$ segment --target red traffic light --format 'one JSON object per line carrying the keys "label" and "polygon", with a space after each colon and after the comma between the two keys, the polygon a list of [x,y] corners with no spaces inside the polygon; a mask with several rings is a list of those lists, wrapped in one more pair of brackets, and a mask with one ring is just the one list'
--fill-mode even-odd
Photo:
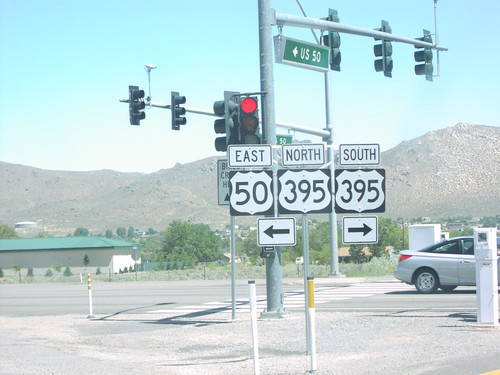
{"label": "red traffic light", "polygon": [[256,99],[251,97],[248,97],[242,100],[240,107],[241,109],[244,113],[250,114],[256,111],[257,109],[257,101]]}

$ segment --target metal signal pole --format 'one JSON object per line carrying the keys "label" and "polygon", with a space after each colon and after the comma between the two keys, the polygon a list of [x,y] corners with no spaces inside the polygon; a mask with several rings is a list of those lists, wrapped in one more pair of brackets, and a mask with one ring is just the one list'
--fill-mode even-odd
{"label": "metal signal pole", "polygon": [[[262,98],[262,111],[263,143],[275,145],[276,141],[275,107],[274,94],[273,57],[272,32],[272,22],[270,0],[259,0],[258,4],[259,22],[260,75]],[[266,276],[267,308],[263,315],[266,317],[280,317],[288,315],[283,306],[282,276],[281,253],[281,246],[275,246],[275,255],[266,259]],[[277,168],[273,166],[275,201],[275,217],[278,217],[277,192]],[[276,155],[276,149],[272,151]]]}

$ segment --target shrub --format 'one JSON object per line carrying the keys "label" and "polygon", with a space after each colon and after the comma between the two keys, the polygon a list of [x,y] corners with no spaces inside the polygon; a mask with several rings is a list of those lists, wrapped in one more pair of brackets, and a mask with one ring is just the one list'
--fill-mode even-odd
{"label": "shrub", "polygon": [[64,271],[64,276],[68,277],[73,275],[72,271],[71,271],[70,267],[67,266]]}
{"label": "shrub", "polygon": [[46,270],[45,275],[47,277],[52,277],[53,275],[53,273],[51,269],[50,268]]}
{"label": "shrub", "polygon": [[96,271],[96,275],[100,275],[102,273],[100,267],[98,267]]}
{"label": "shrub", "polygon": [[53,264],[52,267],[56,272],[61,272],[61,270],[63,266],[61,263],[57,262]]}
{"label": "shrub", "polygon": [[0,268],[0,278],[3,278],[4,277],[4,273],[2,268]]}
{"label": "shrub", "polygon": [[34,277],[34,273],[33,268],[28,268],[27,275],[28,277],[32,278]]}

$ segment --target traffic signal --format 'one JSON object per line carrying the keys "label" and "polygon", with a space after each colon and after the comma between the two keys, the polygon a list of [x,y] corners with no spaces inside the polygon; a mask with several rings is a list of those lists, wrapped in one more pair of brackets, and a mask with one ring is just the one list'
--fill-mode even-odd
{"label": "traffic signal", "polygon": [[180,107],[180,104],[186,104],[186,96],[180,96],[178,92],[171,92],[171,122],[172,130],[180,130],[180,125],[186,125],[187,121],[186,117],[182,117],[185,115],[186,111],[185,107]]}
{"label": "traffic signal", "polygon": [[145,111],[144,113],[145,105],[144,97],[145,95],[144,90],[140,90],[138,86],[129,86],[129,116],[131,125],[140,125],[140,120],[144,120],[146,116]]}
{"label": "traffic signal", "polygon": [[[392,77],[393,64],[392,57],[392,43],[386,40],[382,40],[380,44],[376,44],[374,47],[374,53],[375,57],[382,57],[374,61],[374,67],[377,72],[383,71],[385,77]],[[377,29],[379,31],[390,33],[392,32],[390,26],[388,22],[383,19],[381,23],[381,28]],[[376,38],[375,40],[381,40]]]}
{"label": "traffic signal", "polygon": [[[414,54],[415,61],[422,64],[415,65],[415,75],[425,75],[428,81],[433,81],[433,66],[432,62],[433,58],[433,53],[431,47],[421,47],[415,46],[415,48],[421,48],[417,51]],[[418,40],[430,43],[432,43],[432,37],[429,30],[423,30],[424,36],[420,38],[415,38]]]}
{"label": "traffic signal", "polygon": [[258,110],[258,104],[257,97],[249,97],[244,98],[241,102],[239,106],[239,127],[240,135],[239,139],[241,144],[260,144],[260,139],[257,133],[259,125]]}
{"label": "traffic signal", "polygon": [[[341,55],[340,46],[341,44],[340,33],[336,32],[330,32],[322,37],[322,44],[330,47],[331,53],[331,57],[330,66],[331,70],[340,71]],[[337,11],[329,8],[329,16],[325,19],[332,22],[339,22],[339,19]]]}
{"label": "traffic signal", "polygon": [[238,104],[239,92],[224,91],[224,100],[214,102],[213,109],[215,115],[223,118],[215,120],[214,125],[215,134],[226,134],[225,136],[217,137],[215,140],[215,151],[226,152],[228,144],[235,144],[239,143],[238,114],[239,109]]}

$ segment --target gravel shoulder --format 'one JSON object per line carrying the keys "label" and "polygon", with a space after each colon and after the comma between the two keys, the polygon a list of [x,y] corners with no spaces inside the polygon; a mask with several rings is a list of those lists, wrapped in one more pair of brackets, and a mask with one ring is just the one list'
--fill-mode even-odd
{"label": "gravel shoulder", "polygon": [[[200,373],[205,375],[234,374],[254,374],[254,369],[250,313],[240,312],[237,320],[231,321],[231,313],[219,312],[214,314],[167,317],[156,314],[123,314],[112,316],[100,316],[90,319],[75,315],[30,317],[0,317],[1,351],[0,374],[82,374],[95,373],[118,374],[142,374],[146,373],[178,375]],[[317,374],[455,374],[479,374],[500,368],[500,328],[475,325],[476,314],[428,310],[394,311],[339,312],[326,310],[316,313]],[[294,312],[286,319],[258,320],[260,374],[307,374],[311,368],[310,356],[306,355],[305,321],[303,313]]]}

